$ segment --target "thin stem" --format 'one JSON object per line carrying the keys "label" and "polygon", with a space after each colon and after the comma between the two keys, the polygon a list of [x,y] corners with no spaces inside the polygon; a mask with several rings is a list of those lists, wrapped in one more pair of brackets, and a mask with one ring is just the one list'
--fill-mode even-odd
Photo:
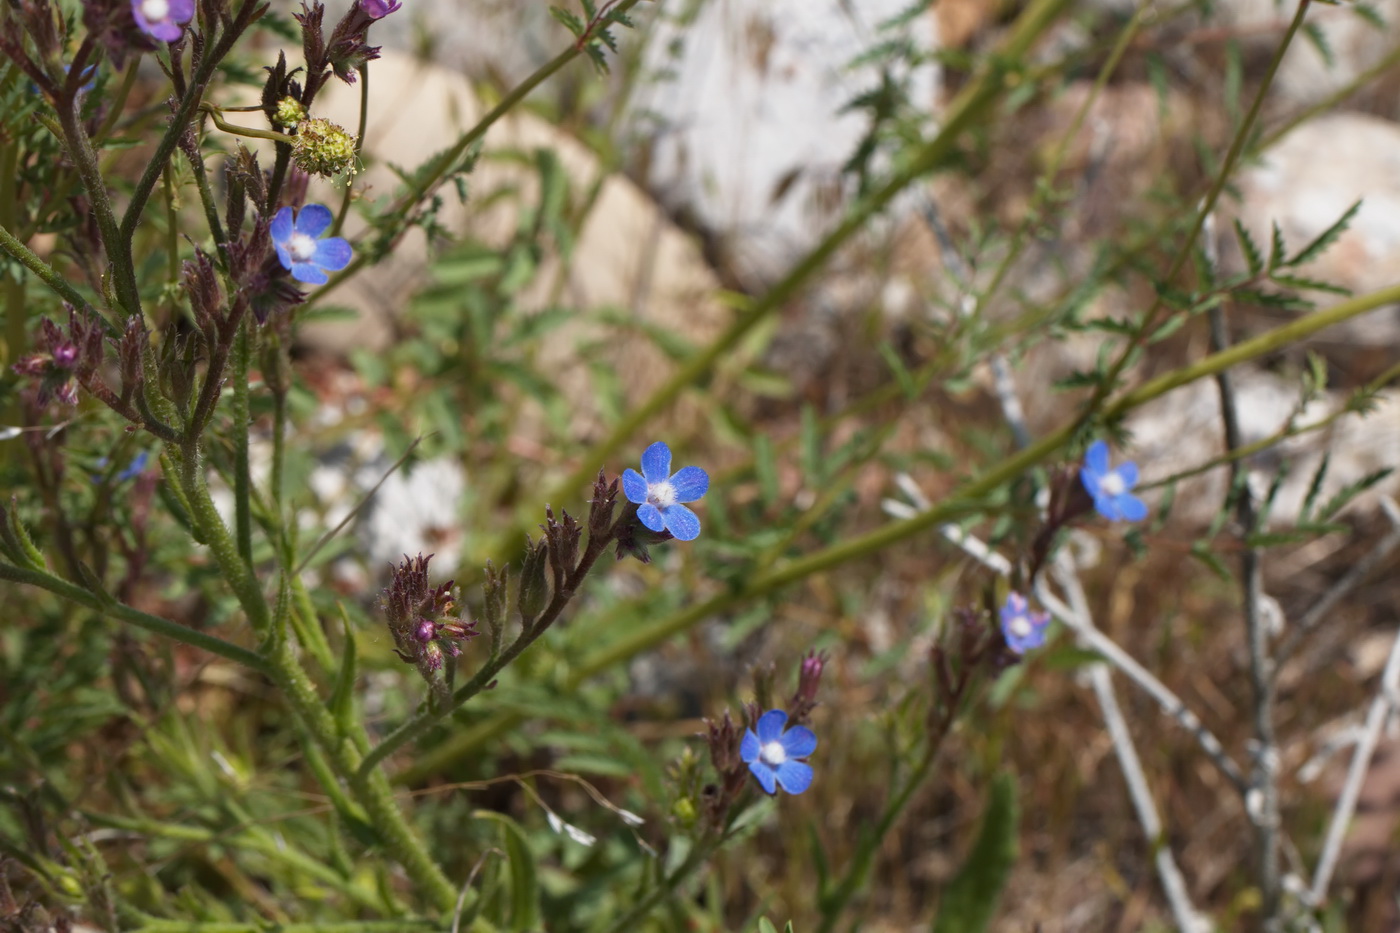
{"label": "thin stem", "polygon": [[209,115],[218,129],[227,133],[240,136],[263,139],[284,144],[288,144],[288,138],[285,134],[274,131],[228,123],[222,119],[220,108],[206,102],[199,105],[199,110]]}
{"label": "thin stem", "polygon": [[269,665],[260,655],[225,640],[101,597],[85,589],[44,571],[20,567],[0,561],[0,579],[41,588],[99,613],[148,631],[220,656],[261,673],[270,673]]}
{"label": "thin stem", "polygon": [[[433,163],[386,212],[389,216],[406,215],[411,208],[441,183],[451,169],[457,165],[470,148],[480,140],[493,125],[513,109],[541,84],[582,54],[592,30],[597,24],[596,19],[589,31],[514,88],[469,130],[448,150],[442,153]],[[329,282],[318,290],[318,297],[323,297],[358,271],[369,261],[369,257],[361,253],[343,270],[331,277]],[[624,14],[642,0],[621,0],[612,11],[614,15]],[[276,184],[269,190],[277,191]]]}
{"label": "thin stem", "polygon": [[101,321],[110,334],[117,335],[114,327],[103,317],[97,314],[93,308],[66,278],[62,276],[30,250],[4,226],[0,226],[0,246],[67,302],[80,310],[87,312],[95,319]]}
{"label": "thin stem", "polygon": [[130,242],[154,187],[200,104],[204,91],[218,64],[228,53],[237,39],[252,22],[258,10],[259,0],[243,0],[228,28],[206,48],[169,125],[157,146],[145,171],[133,190],[119,230],[124,251],[121,264],[132,269]]}
{"label": "thin stem", "polygon": [[469,681],[453,693],[450,702],[434,704],[406,722],[387,737],[367,755],[360,769],[361,775],[368,774],[397,749],[421,735],[435,723],[462,705],[492,682],[500,671],[518,657],[557,621],[563,610],[571,600],[599,557],[614,539],[618,526],[632,518],[625,512],[607,533],[596,538],[591,537],[578,563],[566,577],[563,585],[553,592],[550,603],[529,628],[522,632],[510,646],[483,665]]}
{"label": "thin stem", "polygon": [[[565,687],[573,690],[587,680],[699,623],[812,575],[877,552],[958,517],[984,508],[980,500],[1036,465],[1058,454],[1077,435],[1079,424],[1069,423],[986,470],[925,512],[897,521],[799,558],[750,579],[746,583],[652,623],[637,628],[580,661],[572,670]],[[1116,417],[1180,387],[1287,346],[1344,321],[1400,301],[1400,284],[1315,312],[1149,381],[1105,406],[1105,417]],[[517,714],[505,713],[460,733],[422,754],[394,780],[398,783],[413,784],[521,720]]]}
{"label": "thin stem", "polygon": [[[1308,896],[1313,907],[1323,903],[1340,855],[1342,845],[1352,820],[1363,784],[1386,724],[1393,712],[1400,708],[1400,632],[1396,632],[1376,694],[1370,703],[1360,739],[1351,760],[1346,778],[1329,825],[1322,853],[1319,859]],[[1394,529],[1400,530],[1400,509],[1391,501],[1382,501]]]}
{"label": "thin stem", "polygon": [[[1154,862],[1177,927],[1183,933],[1196,933],[1213,928],[1196,910],[1190,898],[1188,887],[1175,860],[1133,740],[1117,699],[1108,665],[1103,662],[1089,665],[1089,676],[1141,827],[1153,852]],[[1063,559],[1056,567],[1057,575],[1068,594],[1072,615],[1077,618],[1079,631],[1096,630],[1077,571],[1072,562]]]}
{"label": "thin stem", "polygon": [[[1205,226],[1247,145],[1264,100],[1287,50],[1301,26],[1311,0],[1299,0],[1298,8],[1270,62],[1243,122],[1233,137],[1231,145],[1212,185],[1193,218],[1192,223],[1162,281],[1168,283],[1175,281],[1192,255],[1195,244]],[[1086,420],[1094,415],[1100,405],[1115,388],[1118,380],[1134,353],[1153,332],[1158,322],[1159,312],[1167,305],[1160,293],[1131,338],[1110,367],[1088,402],[1084,405],[1081,420]]]}
{"label": "thin stem", "polygon": [[[369,103],[369,70],[367,64],[358,68],[360,83],[360,107],[358,128],[354,146],[354,160],[357,165],[362,153],[367,126]],[[351,179],[347,179],[340,207],[331,232],[334,237],[339,235],[347,215],[352,198],[353,186]]]}

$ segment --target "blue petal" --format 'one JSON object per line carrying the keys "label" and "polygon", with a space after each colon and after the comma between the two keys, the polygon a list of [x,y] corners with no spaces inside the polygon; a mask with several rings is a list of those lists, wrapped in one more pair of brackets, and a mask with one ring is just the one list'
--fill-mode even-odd
{"label": "blue petal", "polygon": [[761,744],[755,734],[752,730],[746,730],[741,743],[740,754],[741,760],[746,763],[754,763],[758,758],[761,751]]}
{"label": "blue petal", "polygon": [[[279,248],[279,256],[281,253],[281,247],[290,237],[294,231],[293,212],[292,207],[282,207],[274,216],[270,225],[270,233],[274,242]],[[288,261],[283,259],[283,265],[287,266]]]}
{"label": "blue petal", "polygon": [[1110,520],[1117,520],[1119,516],[1117,507],[1113,497],[1103,495],[1099,489],[1093,489],[1091,493],[1096,511],[1103,517]]}
{"label": "blue petal", "polygon": [[788,715],[782,710],[774,709],[763,714],[757,722],[755,728],[760,744],[765,745],[780,738]]}
{"label": "blue petal", "polygon": [[1144,501],[1126,493],[1118,497],[1116,505],[1121,517],[1128,521],[1141,521],[1147,517],[1148,509]]}
{"label": "blue petal", "polygon": [[622,485],[625,496],[629,501],[640,505],[646,502],[648,487],[644,478],[634,470],[627,468],[622,475]]}
{"label": "blue petal", "polygon": [[780,740],[781,744],[789,758],[803,758],[811,755],[817,746],[817,738],[811,729],[804,726],[794,726],[785,733]]}
{"label": "blue petal", "polygon": [[750,772],[756,777],[766,793],[773,795],[776,791],[776,786],[774,770],[769,766],[759,761],[755,761],[749,764]]}
{"label": "blue petal", "polygon": [[789,760],[779,765],[776,770],[777,782],[791,795],[801,794],[810,787],[814,774],[813,769],[805,763]]}
{"label": "blue petal", "polygon": [[1107,473],[1110,467],[1108,445],[1103,441],[1096,441],[1087,449],[1084,463],[1085,469],[1095,474],[1097,478]]}
{"label": "blue petal", "polygon": [[296,231],[312,237],[317,237],[329,227],[333,219],[332,212],[325,206],[318,204],[310,204],[303,207],[297,215],[295,225]]}
{"label": "blue petal", "polygon": [[640,521],[651,531],[660,532],[664,530],[666,526],[662,513],[653,505],[649,503],[640,504],[637,515]]}
{"label": "blue petal", "polygon": [[698,518],[693,511],[683,505],[677,504],[667,507],[663,513],[665,526],[677,540],[690,541],[695,539],[700,534],[701,526]]}
{"label": "blue petal", "polygon": [[316,265],[330,271],[339,271],[348,265],[353,255],[353,249],[345,238],[335,237],[318,240],[312,260]]}
{"label": "blue petal", "polygon": [[291,270],[293,267],[293,262],[290,254],[285,245],[281,242],[274,241],[274,246],[279,259],[284,269]]}
{"label": "blue petal", "polygon": [[326,273],[310,262],[294,262],[291,266],[292,277],[298,281],[310,284],[325,284],[328,280]]}
{"label": "blue petal", "polygon": [[709,480],[708,474],[703,469],[693,466],[688,466],[675,473],[670,479],[676,493],[678,502],[691,502],[703,497],[708,490]]}
{"label": "blue petal", "polygon": [[642,472],[648,483],[659,483],[669,479],[672,455],[668,446],[663,442],[657,442],[648,447],[641,457]]}
{"label": "blue petal", "polygon": [[1130,489],[1137,484],[1139,477],[1139,473],[1137,465],[1132,462],[1125,462],[1118,467],[1116,471],[1119,476],[1123,481],[1125,489]]}

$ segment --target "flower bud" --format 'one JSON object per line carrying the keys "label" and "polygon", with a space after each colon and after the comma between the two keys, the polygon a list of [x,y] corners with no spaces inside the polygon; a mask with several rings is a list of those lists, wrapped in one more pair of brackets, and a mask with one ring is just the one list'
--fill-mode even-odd
{"label": "flower bud", "polygon": [[527,548],[521,573],[518,602],[518,607],[524,625],[528,628],[544,609],[549,598],[549,587],[546,577],[546,561],[548,550],[547,542],[544,538],[534,543],[527,538]]}
{"label": "flower bud", "polygon": [[297,98],[290,96],[285,96],[278,101],[274,110],[271,121],[275,126],[286,129],[293,129],[309,117],[306,108]]}

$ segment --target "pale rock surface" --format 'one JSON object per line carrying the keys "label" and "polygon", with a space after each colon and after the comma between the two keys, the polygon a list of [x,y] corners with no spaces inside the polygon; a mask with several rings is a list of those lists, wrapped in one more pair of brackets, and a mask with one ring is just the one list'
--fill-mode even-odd
{"label": "pale rock surface", "polygon": [[[1265,494],[1284,461],[1289,469],[1270,516],[1271,528],[1287,527],[1297,522],[1312,479],[1325,453],[1332,455],[1318,502],[1324,502],[1338,491],[1377,470],[1400,465],[1400,392],[1382,394],[1374,411],[1363,417],[1350,414],[1321,430],[1296,436],[1249,460],[1251,484],[1257,495]],[[1153,482],[1222,456],[1225,449],[1218,390],[1214,380],[1203,379],[1174,391],[1135,411],[1126,423],[1134,443],[1122,456],[1139,463],[1143,483]],[[1266,372],[1238,370],[1233,375],[1243,442],[1247,444],[1269,437],[1282,429],[1297,409],[1300,397],[1296,382]],[[1226,497],[1228,472],[1222,467],[1179,483],[1172,516],[1186,524],[1205,525],[1216,515]],[[1365,513],[1375,510],[1378,497],[1400,491],[1400,475],[1393,474],[1353,501],[1347,510]],[[1339,409],[1345,400],[1343,393],[1330,393],[1309,405],[1297,420],[1300,425],[1314,424]],[[1147,493],[1144,498],[1155,506],[1159,494]]]}
{"label": "pale rock surface", "polygon": [[[671,207],[685,210],[715,235],[722,259],[739,277],[759,282],[770,281],[811,248],[839,217],[850,193],[840,171],[869,124],[865,114],[839,112],[848,101],[879,83],[876,68],[849,66],[856,57],[886,37],[878,25],[910,7],[906,0],[724,0],[697,5],[669,3],[646,45],[643,82],[635,90],[630,116],[632,131],[650,146],[646,183]],[[930,64],[909,75],[912,98],[933,108],[939,89],[939,72]],[[916,47],[929,52],[937,46],[937,20],[932,15],[916,17],[902,32]],[[676,21],[686,11],[694,14],[682,26]]]}

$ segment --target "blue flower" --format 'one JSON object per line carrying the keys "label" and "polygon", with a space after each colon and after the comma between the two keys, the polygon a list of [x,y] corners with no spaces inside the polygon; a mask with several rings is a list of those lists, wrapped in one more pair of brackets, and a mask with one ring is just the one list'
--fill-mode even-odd
{"label": "blue flower", "polygon": [[114,477],[114,482],[122,482],[129,479],[133,479],[140,475],[146,468],[149,458],[149,451],[139,451],[126,468],[117,473]]}
{"label": "blue flower", "polygon": [[817,738],[811,730],[801,725],[784,731],[787,715],[783,710],[773,709],[762,715],[756,723],[756,732],[752,729],[747,730],[741,743],[740,755],[767,794],[775,794],[778,785],[790,794],[800,794],[809,788],[813,778],[813,769],[806,763],[796,760],[811,755],[816,748]]}
{"label": "blue flower", "polygon": [[687,541],[695,539],[700,533],[700,521],[693,511],[680,503],[695,501],[704,496],[709,486],[709,475],[700,467],[688,466],[671,475],[670,470],[672,456],[669,447],[662,441],[649,446],[641,457],[642,474],[628,468],[622,475],[623,488],[628,500],[638,505],[637,515],[643,525],[654,532],[669,531],[676,539]]}
{"label": "blue flower", "polygon": [[1001,629],[1009,648],[1018,655],[1023,655],[1028,650],[1042,646],[1045,642],[1050,616],[1045,612],[1030,612],[1026,599],[1018,593],[1013,592],[1008,595],[1007,601],[1000,611]]}
{"label": "blue flower", "polygon": [[1143,502],[1128,492],[1138,483],[1138,469],[1135,463],[1126,462],[1113,469],[1109,467],[1108,445],[1102,441],[1096,441],[1088,448],[1080,474],[1083,485],[1093,499],[1096,510],[1104,517],[1110,520],[1140,521],[1147,516],[1148,510]]}
{"label": "blue flower", "polygon": [[131,8],[138,27],[141,31],[158,40],[168,42],[176,42],[182,37],[184,25],[193,18],[195,11],[194,0],[131,0]]}
{"label": "blue flower", "polygon": [[292,207],[282,207],[273,218],[270,227],[271,236],[281,264],[298,281],[310,284],[325,284],[328,280],[327,271],[339,271],[349,264],[353,253],[351,245],[341,237],[318,238],[330,225],[333,219],[330,209],[318,204],[309,204],[295,214]]}

